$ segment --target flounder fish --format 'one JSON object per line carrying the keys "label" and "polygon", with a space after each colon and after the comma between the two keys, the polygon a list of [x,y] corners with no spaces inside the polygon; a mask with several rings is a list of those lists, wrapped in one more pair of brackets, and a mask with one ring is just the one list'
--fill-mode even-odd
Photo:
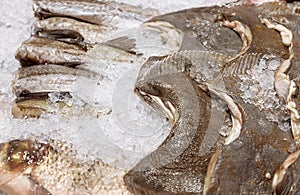
{"label": "flounder fish", "polygon": [[[130,171],[126,174],[124,178],[129,190],[135,194],[217,194],[224,193],[243,194],[251,192],[264,194],[293,192],[298,190],[297,179],[291,179],[296,172],[298,150],[288,151],[289,146],[295,141],[297,146],[299,121],[296,103],[299,101],[294,87],[298,81],[288,77],[287,69],[297,69],[297,57],[293,58],[297,49],[293,43],[299,38],[293,31],[297,27],[289,28],[289,21],[285,16],[289,17],[292,23],[299,18],[295,9],[299,4],[287,5],[283,3],[270,3],[256,7],[252,5],[240,5],[230,8],[225,7],[199,8],[186,10],[155,17],[149,21],[167,21],[202,44],[197,51],[183,51],[163,57],[150,58],[142,66],[136,85],[136,91],[150,106],[164,114],[169,118],[173,126],[168,137],[154,152],[149,154]],[[208,98],[212,93],[227,104],[228,108],[222,111],[232,116],[231,129],[226,139],[216,136],[212,145],[206,153],[199,155],[200,145],[205,145],[203,135],[210,123],[215,123],[214,116],[208,116],[213,105],[212,100]],[[280,125],[284,122],[290,113],[293,136],[287,131],[280,130]],[[269,19],[270,14],[279,14],[282,21],[278,22]],[[203,104],[199,104],[194,98],[202,100]],[[203,117],[202,112],[206,113],[206,121]],[[215,52],[203,51],[203,47],[207,50]],[[247,90],[256,90],[251,93]],[[192,119],[194,125],[190,126]]]}

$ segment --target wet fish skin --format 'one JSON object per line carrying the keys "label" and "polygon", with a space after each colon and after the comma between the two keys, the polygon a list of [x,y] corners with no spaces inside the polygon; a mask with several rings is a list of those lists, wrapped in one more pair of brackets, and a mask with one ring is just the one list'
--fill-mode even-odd
{"label": "wet fish skin", "polygon": [[[236,20],[242,22],[240,23],[247,25],[250,29],[253,37],[250,47],[247,52],[250,53],[258,53],[273,54],[279,56],[283,58],[288,58],[288,48],[283,45],[281,39],[280,34],[273,29],[270,29],[260,22],[260,14],[257,10],[255,6],[242,6],[231,9],[227,10],[224,12],[234,13],[235,16],[227,16],[230,21]],[[265,41],[269,39],[271,41]]]}
{"label": "wet fish skin", "polygon": [[300,184],[300,178],[298,175],[300,170],[299,157],[298,160],[288,168],[283,180],[278,186],[276,189],[275,193],[278,194],[284,194],[295,195],[300,193],[299,182]]}
{"label": "wet fish skin", "polygon": [[26,66],[38,64],[55,64],[68,66],[72,66],[77,65],[82,63],[87,52],[81,47],[77,45],[69,44],[51,39],[39,37],[31,37],[30,39],[22,43],[22,44],[18,49],[15,56],[17,60],[21,62],[22,66]]}
{"label": "wet fish skin", "polygon": [[[216,6],[210,7],[194,8],[171,13],[154,17],[149,20],[149,22],[160,21],[164,21],[168,22],[176,27],[182,31],[190,37],[198,41],[202,45],[199,47],[205,48],[210,51],[214,51],[232,56],[236,55],[239,51],[242,46],[241,40],[237,34],[231,30],[220,26],[220,25],[216,20],[218,15],[220,15],[222,8]],[[183,42],[182,45],[186,45]]]}
{"label": "wet fish skin", "polygon": [[[28,195],[39,194],[43,195],[68,194],[102,194],[110,190],[124,189],[123,183],[117,176],[112,179],[113,185],[108,189],[104,187],[104,183],[108,184],[106,179],[104,182],[104,177],[107,177],[107,169],[109,169],[116,174],[121,174],[122,171],[109,166],[98,159],[90,162],[89,160],[79,162],[76,157],[76,153],[70,145],[62,142],[51,140],[40,142],[34,139],[27,139],[23,140],[13,140],[9,142],[0,143],[0,192],[4,191],[9,194],[23,194]],[[61,186],[65,187],[62,190]]]}
{"label": "wet fish skin", "polygon": [[19,96],[22,94],[29,94],[51,92],[72,92],[76,81],[80,77],[84,77],[93,79],[97,79],[101,80],[101,76],[89,71],[84,70],[80,70],[62,66],[54,65],[35,65],[37,66],[25,67],[20,69],[17,80],[15,82],[14,87],[14,91],[17,96]]}
{"label": "wet fish skin", "polygon": [[86,47],[83,41],[84,39],[81,34],[76,31],[67,29],[62,29],[64,30],[54,30],[42,31],[38,31],[36,32],[39,37],[43,37],[52,39],[63,42],[67,43],[81,46],[85,51],[86,49]]}
{"label": "wet fish skin", "polygon": [[[70,107],[67,102],[70,97],[71,97],[70,93],[72,93],[75,86],[76,80],[81,77],[93,80],[98,81],[102,80],[102,76],[90,71],[77,69],[61,66],[49,64],[47,65],[38,65],[27,67],[23,67],[19,69],[16,80],[14,82],[14,86],[13,90],[17,97],[14,104],[12,108],[12,113],[15,118],[25,118],[27,117],[36,118],[40,117],[43,113],[48,112],[52,112],[51,108],[59,106],[59,109]],[[55,103],[49,102],[49,94],[54,92],[62,94],[62,100]]]}
{"label": "wet fish skin", "polygon": [[[228,146],[221,147],[221,150],[216,158],[215,167],[211,168],[213,172],[208,182],[199,181],[194,187],[202,184],[207,185],[206,193],[233,193],[240,194],[254,191],[268,194],[272,193],[272,181],[266,177],[266,173],[272,175],[277,169],[288,155],[286,148],[291,144],[292,137],[290,133],[278,130],[278,125],[266,119],[267,111],[263,110],[256,106],[244,101],[241,97],[241,92],[238,85],[243,81],[238,76],[245,75],[251,76],[250,70],[259,65],[262,55],[272,54],[280,60],[286,57],[289,53],[287,48],[283,46],[280,35],[274,30],[269,29],[265,31],[260,31],[262,28],[267,29],[260,23],[260,19],[254,14],[255,10],[246,7],[240,10],[246,11],[241,13],[239,8],[234,8],[236,15],[229,20],[239,20],[247,24],[250,28],[254,36],[252,44],[249,49],[248,53],[258,52],[257,57],[258,61],[248,60],[239,65],[237,61],[244,59],[238,58],[233,61],[228,61],[223,71],[224,84],[228,92],[240,106],[245,113],[245,122],[242,133],[238,139]],[[172,181],[177,175],[171,179],[169,173],[177,169],[176,165],[172,167],[163,167],[164,171],[151,170],[155,173],[144,171],[140,168],[142,163],[146,164],[150,161],[149,157],[151,154],[144,159],[138,165],[125,176],[125,181],[131,190],[138,194],[152,194],[159,193],[163,194],[174,193],[174,191],[168,191],[166,181]],[[180,66],[180,61],[174,59],[174,63],[177,68],[157,68],[158,72],[149,71],[154,68],[152,63],[142,67],[140,74],[143,75],[148,71],[150,75],[160,72],[175,74],[176,70],[186,71],[191,69]],[[167,14],[165,19],[178,28],[181,25],[183,31],[184,27],[179,18],[187,19],[184,17],[178,17],[179,22],[172,23],[172,14]],[[262,33],[264,37],[277,39],[262,44],[260,38]],[[148,77],[138,76],[137,86],[147,81]],[[182,193],[185,188],[178,183],[175,193]],[[160,95],[156,90],[152,91],[145,87],[146,91],[151,94]],[[151,87],[157,78],[153,76],[153,82],[147,84]],[[186,10],[180,14],[187,15],[191,12]],[[161,20],[160,16],[152,20],[158,21]],[[260,121],[259,125],[252,121]],[[147,98],[149,103],[155,103]],[[193,158],[194,162],[200,157]],[[142,92],[142,96],[148,94]],[[243,57],[249,55],[247,52]],[[172,136],[177,136],[175,132]],[[230,8],[226,11],[230,12]],[[260,28],[256,28],[258,24]],[[153,151],[154,154],[158,151]],[[199,74],[197,71],[195,75]],[[164,82],[171,82],[170,80]]]}
{"label": "wet fish skin", "polygon": [[[244,24],[248,25],[253,33],[253,42],[248,52],[268,52],[277,54],[287,58],[288,51],[286,47],[284,47],[280,41],[278,33],[274,29],[269,29],[260,23],[259,12],[257,6],[251,5],[238,5],[238,6],[229,8],[227,7],[220,7],[216,6],[207,8],[207,7],[189,9],[154,17],[148,21],[167,21],[182,31],[189,36],[194,38],[202,45],[200,48],[204,46],[208,51],[214,51],[225,54],[225,55],[234,56],[239,52],[242,47],[241,41],[238,35],[232,30],[220,26],[220,20],[224,19],[232,21],[237,20]],[[286,7],[286,4],[280,3],[280,7]],[[267,13],[267,5],[263,10]],[[261,41],[270,39],[274,41]],[[265,7],[265,4],[260,5]]]}
{"label": "wet fish skin", "polygon": [[[146,80],[137,85],[137,90],[140,91],[140,95],[143,96],[143,92],[158,97],[163,100],[169,101],[175,106],[176,110],[180,110],[178,114],[178,118],[175,122],[168,137],[157,150],[147,156],[142,160],[130,171],[125,175],[124,179],[131,192],[135,194],[160,194],[185,193],[189,192],[192,194],[201,193],[203,189],[202,185],[205,175],[205,171],[208,165],[208,159],[212,152],[210,152],[198,158],[192,158],[192,156],[198,155],[199,150],[204,134],[209,116],[210,110],[209,105],[210,101],[208,95],[195,85],[196,84],[182,73],[171,73],[169,74],[157,75],[152,79]],[[212,150],[216,149],[216,144]]]}
{"label": "wet fish skin", "polygon": [[[109,23],[114,23],[115,18],[119,17],[119,18],[127,21],[129,17],[133,22],[137,24],[153,15],[158,13],[154,10],[149,9],[144,10],[139,7],[129,5],[110,1],[80,0],[82,1],[74,0],[34,0],[34,9],[35,15],[41,19],[56,16],[62,16],[74,18],[87,22],[100,25],[105,25],[109,26]],[[115,25],[119,25],[116,22]]]}
{"label": "wet fish skin", "polygon": [[91,69],[85,68],[93,72],[93,70],[106,65],[107,62],[112,61],[118,61],[123,62],[127,61],[130,63],[141,60],[140,56],[137,56],[126,51],[119,49],[115,46],[104,43],[103,44],[87,45],[87,50],[80,46],[59,41],[48,38],[42,37],[31,37],[30,39],[22,43],[21,47],[17,51],[15,56],[20,62],[23,67],[37,65],[42,65],[53,64],[80,69],[80,67],[84,67],[88,66]]}
{"label": "wet fish skin", "polygon": [[[19,119],[28,118],[38,118],[43,114],[47,112],[50,113],[49,108],[51,108],[51,104],[49,101],[48,93],[43,93],[45,94],[26,94],[25,97],[18,97],[15,101],[13,105],[12,110],[13,117]],[[58,105],[60,110],[61,109],[67,107],[68,105],[63,100],[58,102],[52,103],[56,105]]]}
{"label": "wet fish skin", "polygon": [[12,141],[0,144],[0,189],[6,193],[11,194],[21,194],[32,195],[36,193],[43,195],[50,195],[50,193],[44,188],[29,178],[26,174],[31,171],[33,167],[41,163],[46,155],[47,155],[51,147],[47,144],[41,143],[37,143],[32,140],[12,140]]}
{"label": "wet fish skin", "polygon": [[105,41],[105,37],[108,37],[113,30],[113,27],[96,25],[76,20],[71,18],[61,17],[52,17],[46,19],[40,20],[36,20],[32,26],[32,34],[35,35],[39,35],[41,31],[42,32],[46,31],[44,32],[55,30],[60,30],[62,31],[67,29],[70,30],[74,31],[80,34],[83,38],[83,42],[87,44],[92,44],[101,43]]}
{"label": "wet fish skin", "polygon": [[[72,93],[75,86],[76,80],[81,77],[84,77],[88,79],[100,81],[102,79],[101,75],[95,73],[90,71],[77,69],[61,66],[49,64],[47,65],[38,65],[27,67],[23,67],[19,69],[16,80],[14,82],[14,86],[13,90],[17,97],[14,104],[12,108],[12,113],[15,118],[24,118],[28,117],[37,118],[41,116],[44,112],[49,112],[53,106],[57,107],[57,105],[60,109],[69,107],[68,103],[66,103],[70,97],[70,93]],[[59,93],[63,96],[62,100],[55,103],[49,102],[49,94],[54,92]]]}
{"label": "wet fish skin", "polygon": [[[135,90],[151,107],[161,113],[165,113],[164,109],[169,108],[171,114],[167,115],[173,125],[170,133],[168,137],[155,151],[144,158],[130,172],[125,175],[124,179],[130,190],[135,194],[198,194],[203,192],[204,181],[210,157],[214,153],[224,140],[216,130],[219,124],[213,124],[213,127],[208,128],[212,111],[210,98],[207,92],[203,91],[191,77],[201,70],[197,68],[202,66],[208,69],[213,68],[220,70],[225,61],[229,59],[229,57],[211,52],[191,51],[184,51],[165,57],[151,57],[143,64],[138,77]],[[215,137],[205,141],[205,137],[209,130],[216,131]],[[206,145],[210,145],[208,149],[203,149]],[[206,62],[210,62],[211,67],[207,66]],[[162,102],[161,104],[156,98],[159,98]],[[208,79],[213,75],[209,75],[206,79]],[[173,110],[170,104],[174,106]]]}
{"label": "wet fish skin", "polygon": [[[244,190],[252,191],[257,188],[256,180],[263,181],[258,190],[259,192],[272,193],[271,181],[264,177],[267,172],[272,173],[279,167],[282,161],[288,154],[285,150],[289,143],[283,139],[292,140],[291,135],[287,132],[277,132],[277,124],[271,122],[266,119],[265,111],[255,106],[245,102],[240,97],[239,85],[240,81],[238,75],[251,74],[245,70],[240,72],[232,72],[228,75],[224,75],[224,85],[229,93],[245,112],[245,124],[240,138],[228,146],[221,148],[221,152],[216,161],[217,165],[212,175],[207,188],[207,192],[214,192],[243,193]],[[150,58],[142,67],[136,85],[136,90],[151,106],[157,110],[162,108],[156,105],[155,101],[151,100],[151,95],[159,97],[163,96],[162,100],[170,100],[178,111],[180,116],[183,108],[179,109],[177,105],[184,106],[168,97],[172,95],[172,90],[176,89],[178,94],[187,87],[176,83],[169,75],[173,74],[174,79],[182,79],[178,77],[188,77],[193,80],[194,84],[199,85],[205,82],[209,82],[209,78],[214,78],[221,74],[227,58],[221,54],[217,55],[211,52],[193,51],[186,51],[163,58],[163,57]],[[151,174],[151,170],[148,172],[140,168],[144,164],[149,165],[151,153],[137,165],[125,178],[126,183],[133,192],[138,193],[169,193],[167,187],[160,187],[168,184],[164,180],[170,181],[175,178],[179,180],[176,176],[172,176],[165,173],[180,171],[176,169],[181,166],[175,163],[180,161],[178,159],[171,162],[176,164],[171,167],[162,166],[159,171],[155,170]],[[256,58],[259,60],[242,60],[240,69],[244,69],[244,66],[249,66],[248,69],[253,69],[258,65],[263,55],[248,56],[250,58]],[[204,185],[204,178],[208,164],[197,165],[198,169],[204,169],[197,175],[203,175],[203,180],[198,178],[196,186],[200,185]],[[226,64],[228,67],[223,70],[232,69],[235,71],[239,70],[234,68],[236,62],[231,61],[231,65]],[[180,193],[186,189],[179,184],[172,184],[178,187],[176,192]],[[206,159],[210,158],[216,148],[212,147],[207,154]],[[252,170],[253,174],[249,175],[243,172],[243,167],[248,167],[248,170]],[[170,136],[176,136],[177,131],[181,131],[175,128],[171,130]],[[191,161],[195,162],[203,156],[193,155]],[[219,66],[214,65],[213,58],[219,58]],[[259,162],[255,161],[256,156],[263,156]],[[261,121],[260,126],[252,121]],[[160,84],[162,79],[159,76],[163,77],[164,85]],[[194,139],[201,143],[200,137]],[[214,73],[208,73],[213,67]],[[207,53],[210,55],[205,56],[200,53]],[[200,129],[205,132],[208,129],[202,128]],[[275,152],[278,159],[273,158]],[[155,182],[153,178],[161,178]],[[208,124],[210,120],[206,120],[204,123]],[[186,104],[193,104],[186,100]],[[185,74],[180,74],[177,72],[184,72]],[[184,123],[185,119],[179,119]],[[246,64],[252,61],[253,64]],[[153,154],[159,151],[160,147]],[[161,145],[165,147],[165,142]],[[264,158],[269,159],[264,162]],[[253,182],[253,186],[248,184]],[[224,176],[228,179],[223,180]],[[201,72],[206,70],[205,74]],[[197,96],[203,97],[203,94]],[[210,66],[206,67],[208,63]],[[213,181],[220,181],[216,183]],[[188,97],[191,98],[192,94]],[[199,193],[203,188],[198,191]]]}

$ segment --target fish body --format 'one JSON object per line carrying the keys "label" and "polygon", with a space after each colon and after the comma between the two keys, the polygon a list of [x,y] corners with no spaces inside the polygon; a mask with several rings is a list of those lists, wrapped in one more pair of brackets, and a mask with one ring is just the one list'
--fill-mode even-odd
{"label": "fish body", "polygon": [[83,38],[83,42],[87,44],[92,44],[101,43],[105,41],[105,37],[109,35],[104,35],[106,32],[107,34],[111,33],[109,27],[106,27],[88,23],[79,21],[71,18],[61,17],[51,17],[43,20],[37,20],[33,25],[33,34],[38,35],[42,33],[46,32],[45,36],[47,36],[47,32],[55,30],[58,30],[63,31],[67,29],[72,30],[79,33]]}
{"label": "fish body", "polygon": [[139,7],[129,5],[115,2],[111,1],[105,1],[83,0],[80,1],[76,0],[75,1],[69,0],[50,0],[35,0],[33,5],[34,11],[36,16],[40,18],[46,18],[56,16],[61,16],[68,17],[94,24],[101,25],[105,25],[110,26],[112,22],[117,26],[121,27],[122,24],[117,22],[122,22],[126,21],[131,22],[136,25],[147,18],[151,17],[153,14],[157,13],[155,10],[147,9],[144,10]]}
{"label": "fish body", "polygon": [[68,66],[72,66],[76,65],[81,64],[87,52],[81,47],[77,45],[70,44],[55,40],[47,38],[39,37],[31,37],[30,39],[22,43],[21,47],[19,47],[16,53],[16,58],[24,65],[22,66],[27,66],[35,64],[41,65],[42,64],[55,64]]}
{"label": "fish body", "polygon": [[[275,30],[260,22],[268,13],[277,14],[278,12],[291,13],[292,9],[284,3],[279,3],[273,7],[262,4],[260,8],[249,5],[240,5],[230,8],[225,7],[199,8],[190,9],[155,17],[149,21],[166,21],[198,41],[202,46],[195,51],[183,51],[163,57],[150,58],[143,65],[136,83],[136,90],[144,99],[151,106],[175,121],[168,138],[153,152],[140,161],[124,178],[131,192],[138,194],[195,194],[199,193],[210,194],[228,193],[241,194],[252,192],[271,194],[274,189],[271,179],[289,154],[287,150],[293,139],[290,132],[279,130],[287,117],[284,103],[276,95],[273,84],[276,80],[276,71],[291,55],[291,48],[284,43],[283,33],[287,31],[280,26]],[[178,154],[171,146],[167,147],[168,139],[179,136],[182,130],[188,132],[197,127],[178,129],[175,122],[189,123],[183,118],[175,118],[176,114],[182,116],[184,106],[178,103],[176,99],[164,98],[187,88],[177,83],[174,78],[177,73],[177,80],[190,79],[197,86],[202,89],[202,93],[190,91],[190,100],[192,96],[204,98],[207,93],[222,92],[218,95],[227,94],[236,104],[242,114],[242,132],[236,140],[226,146],[222,146],[221,137],[216,138],[215,145],[203,156],[210,160],[197,165],[193,172],[194,163],[203,157],[196,152],[198,148],[193,150],[188,168],[181,166],[180,161],[188,166],[183,159],[178,160],[175,158],[185,154],[188,149]],[[219,66],[213,65],[217,58],[205,58],[190,54],[205,52],[205,50],[217,52],[226,56]],[[157,161],[153,162],[151,155],[159,156],[162,149],[161,156],[167,155],[175,157],[171,160],[167,158],[169,163],[157,166]],[[206,124],[206,129],[210,121],[214,122],[214,116],[210,116],[205,122],[198,125],[203,135],[205,130],[202,125]],[[284,182],[289,185],[285,190],[293,188],[298,179]],[[200,143],[204,144],[202,139],[195,134],[194,138]],[[287,177],[296,173],[291,169]],[[298,61],[296,56],[291,67]],[[207,107],[212,106],[211,102],[207,101]],[[178,145],[186,140],[177,140]],[[258,92],[248,93],[252,89]],[[194,105],[191,100],[187,105]],[[298,37],[292,40],[297,41]]]}

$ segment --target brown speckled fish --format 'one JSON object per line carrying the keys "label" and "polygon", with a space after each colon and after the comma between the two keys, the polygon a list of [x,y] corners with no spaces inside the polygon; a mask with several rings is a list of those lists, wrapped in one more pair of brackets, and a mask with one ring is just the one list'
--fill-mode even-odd
{"label": "brown speckled fish", "polygon": [[[229,55],[219,67],[212,65],[215,60],[203,58],[194,58],[198,55],[184,55],[188,53],[200,53],[195,51],[185,51],[162,58],[150,59],[142,67],[136,86],[136,91],[153,107],[160,110],[168,116],[173,125],[168,137],[157,150],[147,156],[132,169],[124,178],[129,190],[136,194],[243,194],[252,193],[271,194],[274,189],[279,193],[286,193],[290,190],[294,189],[298,179],[291,179],[296,172],[297,161],[294,165],[298,152],[293,151],[289,154],[288,148],[294,139],[297,131],[293,130],[294,138],[290,133],[290,126],[285,127],[291,111],[291,124],[297,127],[298,123],[293,108],[285,109],[285,104],[289,102],[299,102],[298,98],[293,98],[286,93],[298,94],[281,83],[298,83],[285,77],[284,67],[289,66],[293,69],[298,61],[296,56],[290,64],[293,54],[291,46],[297,51],[297,43],[293,45],[289,41],[297,42],[298,37],[290,40],[289,33],[298,27],[291,28],[278,24],[270,24],[263,19],[268,13],[275,14],[284,10],[284,14],[289,14],[291,22],[299,18],[293,11],[292,7],[282,3],[263,4],[258,8],[251,5],[241,5],[231,8],[197,8],[178,12],[156,17],[150,21],[167,21],[200,42],[206,50],[216,51]],[[241,132],[236,139],[227,144],[220,137],[214,140],[215,145],[204,155],[199,155],[200,144],[206,144],[202,136],[206,133],[208,124],[215,121],[209,110],[212,103],[206,100],[204,106],[197,106],[193,98],[205,100],[209,92],[216,95],[226,103],[232,116],[232,127],[240,121]],[[201,120],[201,114],[192,115],[203,112],[211,116],[202,122],[195,122],[193,126],[189,126],[191,118]],[[188,88],[188,84],[194,84],[203,90],[188,89],[189,95],[178,95],[185,92]],[[189,112],[189,106],[193,106],[194,112]],[[286,177],[281,170],[288,170]],[[285,101],[279,98],[282,93]],[[185,101],[179,98],[189,97]],[[274,84],[281,87],[274,89]],[[185,112],[190,114],[183,118]],[[241,118],[236,114],[240,112]],[[294,36],[299,36],[295,31]],[[203,50],[202,46],[197,49]],[[232,108],[235,104],[237,109]],[[234,32],[238,33],[240,39]],[[180,130],[178,124],[182,125]]]}

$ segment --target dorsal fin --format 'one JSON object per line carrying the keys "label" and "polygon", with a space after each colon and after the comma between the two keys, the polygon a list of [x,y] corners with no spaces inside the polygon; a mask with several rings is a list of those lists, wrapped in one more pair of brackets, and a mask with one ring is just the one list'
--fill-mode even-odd
{"label": "dorsal fin", "polygon": [[150,70],[145,71],[145,70],[141,71],[142,75],[139,76],[139,78],[148,79],[155,76],[159,75],[172,73],[177,72],[185,72],[194,79],[199,79],[203,80],[212,79],[211,77],[213,77],[218,74],[221,74],[221,70],[224,65],[226,61],[230,59],[230,57],[219,53],[209,51],[189,50],[185,50],[187,51],[182,51],[171,54],[160,60],[155,60],[155,58],[149,58],[142,67],[146,67]]}
{"label": "dorsal fin", "polygon": [[262,53],[252,53],[250,54],[244,55],[232,61],[227,64],[225,70],[224,68],[223,76],[227,77],[230,76],[242,75],[246,74],[248,70],[250,70],[256,65],[259,63],[260,59],[262,59],[263,55]]}

